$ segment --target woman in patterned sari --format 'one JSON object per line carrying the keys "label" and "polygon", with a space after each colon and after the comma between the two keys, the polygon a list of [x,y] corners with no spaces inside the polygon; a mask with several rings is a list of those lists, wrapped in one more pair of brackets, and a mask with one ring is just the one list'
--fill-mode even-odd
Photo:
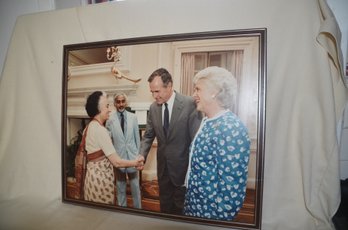
{"label": "woman in patterned sari", "polygon": [[205,116],[195,137],[191,144],[190,151],[189,166],[185,181],[186,191],[184,210],[184,214],[190,216],[221,220],[232,220],[237,214],[241,208],[245,198],[250,148],[250,142],[247,129],[240,119],[231,111],[235,99],[237,86],[236,80],[232,74],[223,68],[217,67],[209,67],[197,73],[193,80],[194,84],[194,92],[193,96],[197,105],[197,109],[205,114]]}
{"label": "woman in patterned sari", "polygon": [[108,204],[114,204],[115,191],[114,182],[114,172],[113,167],[135,167],[139,170],[143,170],[144,158],[140,157],[135,160],[125,160],[120,158],[113,145],[108,132],[104,125],[110,114],[110,110],[107,96],[104,92],[96,91],[87,98],[86,106],[85,107],[88,115],[92,119],[84,131],[87,132],[86,138],[87,164],[84,185],[84,200]]}

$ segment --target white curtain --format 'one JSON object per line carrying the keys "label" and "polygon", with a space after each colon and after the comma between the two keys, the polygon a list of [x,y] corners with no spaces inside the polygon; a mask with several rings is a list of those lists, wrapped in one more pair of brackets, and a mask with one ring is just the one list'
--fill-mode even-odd
{"label": "white curtain", "polygon": [[[196,53],[183,53],[181,59],[181,92],[186,95],[192,95],[193,91],[193,85],[192,80],[195,74],[195,70],[197,73],[200,69],[195,69],[195,57]],[[241,79],[243,64],[243,50],[234,50],[223,54],[226,54],[222,56],[219,66],[227,69],[236,77],[238,85],[238,92],[240,88]],[[237,105],[233,108],[234,112],[238,107]],[[205,67],[209,66],[209,63],[205,63]],[[200,55],[203,53],[205,52],[201,50]],[[237,103],[238,105],[238,98]]]}
{"label": "white curtain", "polygon": [[[249,76],[243,76],[242,78],[243,72],[243,61],[244,55],[243,50],[235,50],[229,53],[228,53],[230,61],[230,67],[229,71],[234,75],[237,81],[237,95],[235,103],[232,109],[236,114],[239,114],[239,104],[242,104],[243,97],[240,97],[240,95],[241,89],[245,89],[247,86],[244,85],[245,80],[244,82],[243,78]],[[245,98],[244,98],[244,100],[249,100]],[[251,76],[254,77],[256,76]]]}
{"label": "white curtain", "polygon": [[194,54],[195,53],[184,53],[183,55],[182,53],[181,64],[181,69],[182,73],[181,82],[181,92],[185,95],[192,95],[193,91],[193,85],[192,80],[194,76],[195,67]]}

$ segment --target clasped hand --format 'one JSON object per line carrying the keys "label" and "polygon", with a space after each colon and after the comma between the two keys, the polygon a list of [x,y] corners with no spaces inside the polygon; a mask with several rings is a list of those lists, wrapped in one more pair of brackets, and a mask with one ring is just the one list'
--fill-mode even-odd
{"label": "clasped hand", "polygon": [[136,167],[137,170],[143,170],[144,168],[144,162],[145,160],[143,156],[142,155],[138,155],[138,157],[136,159],[137,164]]}

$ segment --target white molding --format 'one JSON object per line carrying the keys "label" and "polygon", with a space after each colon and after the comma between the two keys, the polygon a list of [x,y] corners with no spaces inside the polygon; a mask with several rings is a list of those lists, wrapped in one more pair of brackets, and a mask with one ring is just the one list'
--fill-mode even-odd
{"label": "white molding", "polygon": [[130,106],[132,109],[133,110],[147,110],[145,111],[149,110],[150,106],[153,103],[151,102],[132,102],[131,101]]}
{"label": "white molding", "polygon": [[108,95],[108,99],[110,104],[113,104],[113,95],[117,93],[122,92],[126,94],[127,95],[135,95],[138,87],[138,85],[134,84],[130,85],[120,85],[112,86],[92,87],[80,88],[70,89],[68,90],[67,105],[68,105],[67,112],[67,116],[70,117],[87,117],[87,115],[84,107],[87,97],[93,92],[97,90],[103,91]]}
{"label": "white molding", "polygon": [[[253,51],[258,44],[257,41],[259,39],[252,36],[248,37],[236,37],[232,39],[230,38],[225,38],[201,40],[173,42],[174,58],[174,66],[173,77],[180,79],[181,75],[181,57],[183,53],[202,52],[222,51],[231,50],[243,50],[245,54],[244,56],[246,61],[253,60],[252,57],[248,56],[249,54],[253,54]],[[174,88],[177,88],[181,90],[181,86],[179,84],[180,80],[174,83]],[[243,69],[247,70],[248,68],[244,66]],[[245,62],[244,65],[251,64],[246,62]],[[246,73],[242,73],[245,75]]]}
{"label": "white molding", "polygon": [[[92,64],[87,65],[73,66],[69,66],[69,77],[79,76],[83,76],[96,74],[111,73],[111,69],[114,65],[114,63],[112,62],[108,62],[104,63]],[[124,74],[128,74],[130,70],[126,69],[120,69]]]}
{"label": "white molding", "polygon": [[68,93],[68,100],[69,102],[69,97],[85,97],[93,92],[97,90],[102,91],[103,91],[108,95],[113,95],[117,93],[115,92],[122,92],[126,94],[127,95],[135,95],[135,93],[138,87],[138,85],[134,84],[131,84],[127,85],[119,85],[107,86],[91,87],[79,88],[69,89],[67,95]]}

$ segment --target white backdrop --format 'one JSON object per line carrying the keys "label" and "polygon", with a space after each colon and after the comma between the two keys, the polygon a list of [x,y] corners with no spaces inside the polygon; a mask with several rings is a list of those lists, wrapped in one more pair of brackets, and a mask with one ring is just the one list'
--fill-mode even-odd
{"label": "white backdrop", "polygon": [[118,213],[79,207],[61,203],[61,114],[63,45],[75,43],[170,34],[266,27],[268,31],[267,57],[266,150],[262,227],[266,229],[332,229],[330,219],[338,207],[339,199],[339,171],[336,129],[347,97],[347,90],[344,86],[339,68],[341,55],[337,51],[339,36],[336,23],[324,1],[319,0],[263,0],[219,0],[161,1],[150,0],[120,2],[116,4],[105,4],[23,16],[18,19],[11,42],[0,85],[0,229],[74,229],[78,228],[93,229],[122,228],[133,229],[210,229],[211,227],[162,220]]}

